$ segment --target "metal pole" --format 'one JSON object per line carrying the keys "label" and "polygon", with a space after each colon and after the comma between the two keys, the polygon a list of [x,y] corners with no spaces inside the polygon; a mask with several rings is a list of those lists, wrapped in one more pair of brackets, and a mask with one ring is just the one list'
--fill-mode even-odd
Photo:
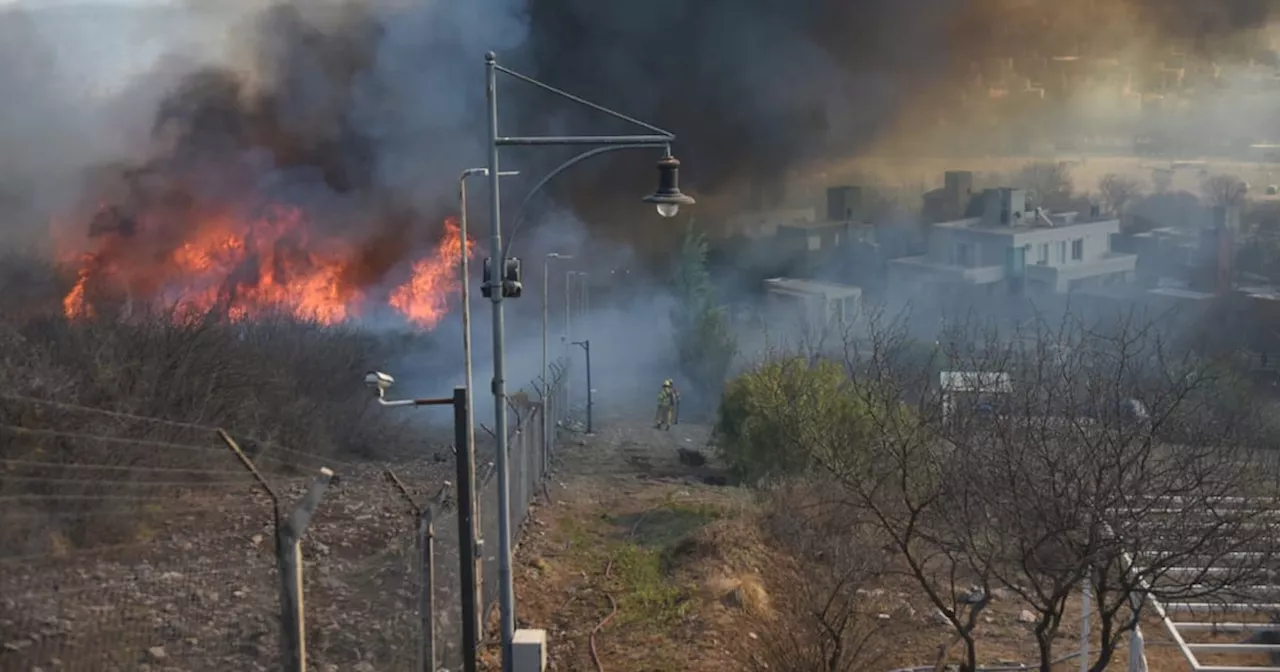
{"label": "metal pole", "polygon": [[469,420],[471,413],[467,388],[455,387],[453,396],[458,498],[459,562],[461,590],[462,642],[464,672],[477,672],[478,645],[480,626],[479,606],[482,602],[482,586],[479,579],[481,559],[477,544],[475,497],[475,448],[470,435],[472,427]]}
{"label": "metal pole", "polygon": [[[504,672],[512,672],[512,644],[514,636],[514,617],[515,603],[512,579],[511,530],[509,492],[507,417],[505,383],[504,317],[502,303],[503,277],[505,259],[493,258],[490,287],[493,312],[493,347],[494,353],[492,391],[494,400],[497,484],[498,489],[499,579],[502,667]],[[501,232],[499,171],[498,118],[496,83],[496,54],[489,52],[486,56],[486,94],[488,106],[489,162],[491,238],[491,254],[501,256],[503,250]]]}
{"label": "metal pole", "polygon": [[[568,271],[565,276],[565,317],[564,354],[567,362],[572,353],[572,319],[573,307],[572,296],[573,278],[577,275],[577,271]],[[564,394],[565,402],[563,413],[566,421],[572,421],[572,403],[571,392],[572,384],[567,375],[564,384]]]}
{"label": "metal pole", "polygon": [[593,434],[593,396],[591,370],[591,359],[590,340],[584,341],[584,347],[586,358],[586,373],[587,395],[587,434]]}
{"label": "metal pole", "polygon": [[[466,180],[472,175],[486,171],[486,169],[468,169],[462,173],[459,182],[460,214],[460,233],[462,241],[461,262],[462,285],[461,291],[463,339],[465,378],[465,390],[468,402],[465,406],[467,413],[465,424],[467,431],[467,443],[471,446],[475,446],[473,405],[469,403],[473,388],[473,366],[469,277],[469,260],[467,252],[468,229]],[[477,502],[473,499],[471,505],[474,511]],[[471,472],[474,479],[474,464]],[[473,490],[472,496],[476,497]]]}
{"label": "metal pole", "polygon": [[576,273],[573,271],[567,271],[565,277],[565,317],[564,340],[567,349],[572,336],[571,331],[571,298],[572,278]]}
{"label": "metal pole", "polygon": [[1080,672],[1088,672],[1090,655],[1090,631],[1092,606],[1091,601],[1091,578],[1086,576],[1083,587],[1082,596],[1082,614],[1080,650]]}
{"label": "metal pole", "polygon": [[421,546],[421,557],[423,572],[420,600],[421,631],[423,635],[421,656],[422,672],[435,672],[437,668],[437,659],[435,653],[436,638],[433,623],[435,611],[434,597],[435,587],[434,565],[435,551],[434,511],[432,506],[428,505],[421,512],[419,520],[419,534]]}
{"label": "metal pole", "polygon": [[548,406],[548,398],[550,390],[548,364],[548,305],[549,283],[548,277],[550,261],[554,253],[544,256],[542,292],[542,364],[541,373],[542,409],[541,438],[544,446],[547,438],[546,410]]}

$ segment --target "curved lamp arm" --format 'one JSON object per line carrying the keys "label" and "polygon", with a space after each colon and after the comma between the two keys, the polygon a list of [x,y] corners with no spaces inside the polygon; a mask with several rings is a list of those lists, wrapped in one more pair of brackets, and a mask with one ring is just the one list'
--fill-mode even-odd
{"label": "curved lamp arm", "polygon": [[[501,259],[506,259],[522,223],[524,215],[534,196],[538,194],[550,181],[564,171],[585,160],[596,156],[614,151],[630,149],[646,149],[655,148],[654,144],[622,144],[598,147],[579,154],[569,159],[554,169],[543,178],[528,192],[517,210],[511,225],[511,229],[503,246],[502,254],[497,257]],[[670,151],[669,146],[665,150],[669,155]]]}

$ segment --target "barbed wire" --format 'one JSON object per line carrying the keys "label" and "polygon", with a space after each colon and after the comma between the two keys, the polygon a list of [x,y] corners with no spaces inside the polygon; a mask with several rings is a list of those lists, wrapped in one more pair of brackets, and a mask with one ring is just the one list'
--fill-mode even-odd
{"label": "barbed wire", "polygon": [[141,542],[133,542],[114,544],[96,545],[91,548],[79,549],[70,549],[58,552],[50,552],[11,556],[0,556],[0,565],[11,564],[22,564],[39,561],[52,561],[56,562],[71,561],[89,556],[97,556],[134,549],[144,549],[155,552],[165,551],[169,545],[175,545],[194,540],[209,542],[225,540],[248,540],[250,536],[244,532],[236,532],[213,535],[202,535],[191,539],[179,538],[171,538]]}
{"label": "barbed wire", "polygon": [[[66,588],[42,591],[30,591],[8,595],[9,599],[15,600],[48,599],[64,598],[68,596],[93,592],[106,593],[121,589],[134,587],[141,581],[136,577],[110,582],[100,582]],[[238,578],[242,578],[244,574],[244,567],[229,567],[220,569],[207,569],[195,572],[185,572],[185,583],[193,579],[227,575],[233,575]],[[163,583],[168,581],[161,576],[155,576],[140,583]]]}
{"label": "barbed wire", "polygon": [[58,484],[75,485],[80,484],[84,485],[99,484],[126,487],[177,487],[214,488],[238,486],[255,483],[253,477],[247,473],[243,476],[232,478],[231,477],[206,480],[178,481],[159,481],[98,478],[72,478],[33,476],[18,476],[0,473],[0,484],[11,482],[25,482],[54,485]]}
{"label": "barbed wire", "polygon": [[17,435],[36,436],[47,438],[64,438],[92,442],[129,445],[144,447],[163,448],[212,453],[222,453],[218,446],[213,445],[203,446],[148,439],[138,439],[91,434],[61,430],[25,428],[20,426],[0,423],[0,429]]}
{"label": "barbed wire", "polygon": [[[221,428],[216,426],[157,418],[57,401],[21,395],[0,394],[0,400],[16,401],[44,405],[51,407],[114,418],[149,423],[181,429],[215,433]],[[250,435],[243,436],[266,450],[278,451],[351,467],[357,466],[356,463],[334,457],[327,457],[283,446],[276,442],[264,440]],[[130,441],[144,446],[145,441]],[[0,425],[0,427],[17,427],[12,425]],[[211,445],[208,449],[216,449]]]}
{"label": "barbed wire", "polygon": [[[114,516],[129,517],[139,517],[137,510],[128,511],[92,510],[88,511],[21,512],[6,513],[4,517],[6,521],[23,520],[72,519],[94,517],[110,517]],[[243,507],[230,507],[220,506],[213,510],[208,506],[179,509],[165,509],[162,516],[154,514],[143,514],[150,516],[159,517],[169,517],[185,515],[243,513],[271,513],[271,507],[265,503]]]}
{"label": "barbed wire", "polygon": [[8,458],[0,458],[0,464],[34,468],[121,471],[128,472],[141,471],[161,473],[217,474],[245,474],[244,469],[221,469],[135,466],[53,462]]}
{"label": "barbed wire", "polygon": [[127,501],[140,502],[173,501],[174,497],[170,495],[145,496],[141,495],[89,494],[22,494],[18,495],[0,495],[0,503],[9,502],[26,502],[91,501]]}

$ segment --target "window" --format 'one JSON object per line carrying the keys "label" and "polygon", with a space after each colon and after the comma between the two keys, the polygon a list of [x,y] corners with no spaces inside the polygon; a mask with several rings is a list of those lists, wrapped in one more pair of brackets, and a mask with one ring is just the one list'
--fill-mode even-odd
{"label": "window", "polygon": [[1066,241],[1062,241],[1057,244],[1056,262],[1060,264],[1065,263],[1066,259],[1067,244]]}
{"label": "window", "polygon": [[817,235],[808,235],[808,249],[811,251],[817,251],[821,249],[821,238]]}
{"label": "window", "polygon": [[965,267],[970,267],[972,264],[972,246],[968,243],[960,243],[956,245],[956,264]]}
{"label": "window", "polygon": [[1073,260],[1082,260],[1084,255],[1084,242],[1083,238],[1072,240],[1072,251],[1071,256]]}
{"label": "window", "polygon": [[858,312],[858,298],[854,297],[848,297],[842,300],[841,311],[841,318],[843,322],[848,323],[856,319]]}
{"label": "window", "polygon": [[1049,261],[1049,243],[1043,243],[1039,245],[1038,252],[1037,264],[1042,265],[1047,265]]}

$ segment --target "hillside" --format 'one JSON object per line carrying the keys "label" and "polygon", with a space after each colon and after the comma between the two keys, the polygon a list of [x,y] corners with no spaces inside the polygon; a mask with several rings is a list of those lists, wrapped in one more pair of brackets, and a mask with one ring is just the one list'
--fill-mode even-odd
{"label": "hillside", "polygon": [[[546,504],[535,508],[518,551],[516,573],[519,626],[548,629],[550,670],[664,671],[669,670],[817,670],[796,653],[806,647],[804,628],[795,626],[805,559],[788,553],[775,537],[786,512],[769,511],[762,498],[741,487],[707,485],[723,477],[713,465],[695,468],[680,463],[676,448],[705,448],[709,427],[682,424],[665,434],[637,421],[629,424],[608,423],[596,436],[577,439],[562,451]],[[917,589],[904,577],[880,576],[858,588],[863,661],[843,670],[885,670],[932,663],[952,635]],[[1030,625],[1019,622],[1023,607],[1006,594],[999,594],[978,627],[980,664],[1033,662],[1037,653]],[[1151,670],[1183,670],[1187,666],[1155,621],[1145,628]],[[1079,604],[1066,616],[1058,650],[1065,654],[1079,647]],[[1124,650],[1108,669],[1124,670]],[[498,669],[491,651],[488,669]]]}

